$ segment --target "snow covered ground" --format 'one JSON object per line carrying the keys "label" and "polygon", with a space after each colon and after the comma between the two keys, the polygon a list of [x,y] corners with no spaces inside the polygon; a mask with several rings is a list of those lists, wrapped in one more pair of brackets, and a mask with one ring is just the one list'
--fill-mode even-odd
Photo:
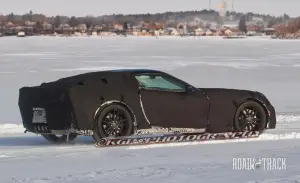
{"label": "snow covered ground", "polygon": [[[225,40],[218,38],[193,38],[167,37],[163,38],[141,37],[82,38],[34,37],[19,38],[11,37],[2,37],[0,41],[2,45],[0,49],[0,84],[1,88],[0,99],[0,183],[47,183],[120,182],[214,182],[259,183],[300,182],[300,155],[300,103],[299,90],[300,68],[299,51],[300,41],[294,40],[270,40],[266,38],[252,38],[240,40]],[[264,93],[274,105],[276,109],[278,121],[277,129],[268,132],[257,139],[199,143],[190,143],[97,149],[93,145],[92,139],[88,137],[82,137],[77,139],[73,145],[51,145],[39,136],[28,134],[24,134],[17,104],[18,89],[25,85],[29,86],[79,73],[113,68],[151,68],[164,70],[199,87],[215,87],[238,88],[258,90]],[[287,169],[283,170],[266,169],[265,163],[253,170],[233,170],[233,158],[250,158],[258,160],[262,158],[283,158]]]}

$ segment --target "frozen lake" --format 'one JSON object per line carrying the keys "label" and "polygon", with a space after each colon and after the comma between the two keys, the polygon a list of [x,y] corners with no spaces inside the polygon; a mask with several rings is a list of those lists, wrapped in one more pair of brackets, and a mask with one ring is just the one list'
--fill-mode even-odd
{"label": "frozen lake", "polygon": [[244,40],[224,40],[218,37],[206,38],[198,38],[164,37],[157,39],[153,37],[118,37],[70,38],[48,37],[29,37],[23,38],[5,37],[0,39],[1,44],[0,53],[0,77],[1,93],[0,97],[1,123],[20,123],[21,121],[17,104],[18,89],[23,86],[39,85],[40,83],[55,80],[62,77],[85,72],[118,68],[151,68],[164,70],[199,87],[214,87],[237,88],[256,90],[263,92],[275,106],[278,113],[300,113],[300,100],[299,96],[300,88],[300,49],[300,41],[290,40],[292,41],[272,40],[265,38],[251,38]]}
{"label": "frozen lake", "polygon": [[[154,38],[150,37],[72,38],[44,37],[28,37],[24,38],[8,37],[2,37],[0,41],[2,45],[0,49],[0,83],[1,87],[0,104],[1,115],[0,122],[0,183],[73,183],[124,182],[174,182],[178,183],[189,182],[270,183],[276,183],[299,182],[300,120],[300,59],[300,41],[294,41],[270,40],[266,38],[251,38],[243,40],[224,40],[216,37],[199,39],[174,37]],[[74,144],[68,145],[51,145],[39,136],[24,134],[22,126],[13,125],[8,123],[20,124],[21,120],[17,103],[18,95],[18,89],[23,86],[38,85],[43,82],[52,81],[62,77],[92,71],[116,68],[147,68],[160,69],[176,76],[198,87],[218,87],[257,90],[263,92],[275,106],[277,114],[278,123],[276,129],[266,133],[257,139],[242,140],[223,142],[191,143],[111,148],[98,149],[94,147],[91,138],[83,137],[76,140]],[[255,170],[233,170],[233,158],[279,158],[286,159],[286,170],[269,170],[265,168],[265,163]]]}

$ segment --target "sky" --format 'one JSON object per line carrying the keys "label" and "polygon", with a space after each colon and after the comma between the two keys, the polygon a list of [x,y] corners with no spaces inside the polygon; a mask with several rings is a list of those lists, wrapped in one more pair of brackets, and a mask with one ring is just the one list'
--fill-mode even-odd
{"label": "sky", "polygon": [[[12,12],[16,14],[21,14],[29,12],[31,10],[35,13],[41,13],[50,16],[58,15],[75,16],[84,16],[88,15],[99,16],[106,14],[125,14],[148,13],[160,13],[168,11],[177,11],[196,10],[209,9],[209,0],[80,0],[82,1],[76,0],[0,0],[0,13],[5,14]],[[286,13],[291,16],[294,17],[300,16],[299,7],[300,9],[300,0],[224,0],[227,2],[228,10],[232,10],[232,1],[234,1],[234,10],[240,12],[251,12],[269,14],[278,16]],[[210,0],[212,9],[218,10],[221,0]]]}

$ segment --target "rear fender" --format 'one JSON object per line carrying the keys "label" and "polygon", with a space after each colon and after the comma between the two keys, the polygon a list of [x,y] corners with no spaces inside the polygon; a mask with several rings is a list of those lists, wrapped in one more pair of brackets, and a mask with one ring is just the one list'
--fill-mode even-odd
{"label": "rear fender", "polygon": [[133,110],[125,103],[117,100],[109,100],[111,101],[107,101],[101,104],[101,106],[97,108],[94,114],[94,120],[95,122],[97,118],[100,114],[103,109],[108,106],[113,104],[117,104],[121,105],[127,109],[130,113],[132,118],[134,127],[136,128],[137,126],[137,122],[136,117]]}

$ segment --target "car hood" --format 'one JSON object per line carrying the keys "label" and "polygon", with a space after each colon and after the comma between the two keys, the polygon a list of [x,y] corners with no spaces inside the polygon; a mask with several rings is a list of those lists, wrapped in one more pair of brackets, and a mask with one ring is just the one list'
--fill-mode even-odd
{"label": "car hood", "polygon": [[223,88],[198,88],[198,89],[203,91],[208,94],[211,93],[220,93],[225,94],[240,93],[248,93],[246,94],[256,93],[256,91],[246,90],[239,89]]}

